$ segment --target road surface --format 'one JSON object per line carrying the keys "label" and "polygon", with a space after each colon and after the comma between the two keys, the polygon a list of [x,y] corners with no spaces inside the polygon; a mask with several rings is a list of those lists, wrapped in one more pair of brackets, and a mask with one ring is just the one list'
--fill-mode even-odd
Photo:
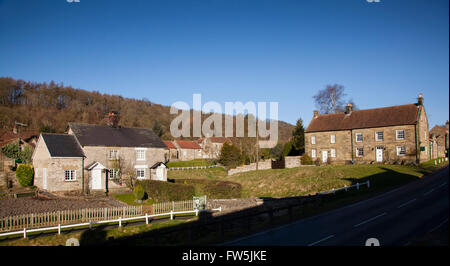
{"label": "road surface", "polygon": [[400,246],[407,245],[416,238],[437,230],[448,227],[449,213],[449,166],[431,175],[398,188],[372,198],[312,217],[266,231],[224,243],[225,246],[345,246],[365,246],[368,239],[375,238],[381,246]]}

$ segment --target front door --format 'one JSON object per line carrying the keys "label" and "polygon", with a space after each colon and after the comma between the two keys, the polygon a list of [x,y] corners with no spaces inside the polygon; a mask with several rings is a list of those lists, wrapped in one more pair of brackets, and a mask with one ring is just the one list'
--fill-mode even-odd
{"label": "front door", "polygon": [[378,162],[382,162],[383,160],[383,148],[381,147],[377,147],[376,150],[376,161]]}
{"label": "front door", "polygon": [[47,190],[47,169],[45,168],[43,168],[43,189],[46,190]]}
{"label": "front door", "polygon": [[91,189],[93,190],[98,189],[102,189],[101,181],[102,177],[101,179],[102,170],[100,169],[94,169],[93,171],[92,169],[91,184]]}
{"label": "front door", "polygon": [[326,151],[322,151],[322,160],[324,163],[328,161],[327,160],[328,152]]}

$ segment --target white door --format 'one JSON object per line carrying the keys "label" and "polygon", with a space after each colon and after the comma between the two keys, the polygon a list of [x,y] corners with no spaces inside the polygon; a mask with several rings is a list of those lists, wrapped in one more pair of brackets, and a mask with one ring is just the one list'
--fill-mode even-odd
{"label": "white door", "polygon": [[92,169],[91,184],[91,189],[93,190],[98,189],[102,189],[101,182],[101,173],[102,173],[101,169],[94,169],[93,171]]}
{"label": "white door", "polygon": [[383,149],[381,148],[376,148],[376,161],[378,162],[382,162],[383,160]]}
{"label": "white door", "polygon": [[43,189],[47,190],[47,169],[45,168],[43,168]]}
{"label": "white door", "polygon": [[164,168],[160,167],[159,166],[156,170],[156,179],[159,180],[163,180],[164,178]]}
{"label": "white door", "polygon": [[322,151],[322,160],[323,162],[327,162],[327,160],[328,152],[326,151]]}

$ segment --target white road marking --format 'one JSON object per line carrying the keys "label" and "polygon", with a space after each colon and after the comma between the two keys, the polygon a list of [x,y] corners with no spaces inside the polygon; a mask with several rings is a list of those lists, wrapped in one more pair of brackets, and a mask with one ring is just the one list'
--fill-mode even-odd
{"label": "white road marking", "polygon": [[445,182],[440,185],[438,186],[441,187],[442,187],[446,185],[448,183]]}
{"label": "white road marking", "polygon": [[416,199],[416,198],[413,199],[405,203],[398,206],[397,208],[401,208],[417,200]]}
{"label": "white road marking", "polygon": [[425,196],[433,192],[434,190],[434,188],[432,189],[427,192],[423,194]]}
{"label": "white road marking", "polygon": [[312,246],[319,243],[327,240],[334,237],[334,235],[331,235],[329,236],[317,241],[310,244],[308,244],[308,246]]}
{"label": "white road marking", "polygon": [[356,225],[353,226],[356,227],[357,227],[361,225],[365,224],[378,218],[387,214],[386,212],[385,212],[381,214],[371,218],[360,223]]}
{"label": "white road marking", "polygon": [[448,218],[442,222],[437,226],[433,228],[430,232],[432,232],[439,228],[440,227],[447,222],[448,222]]}

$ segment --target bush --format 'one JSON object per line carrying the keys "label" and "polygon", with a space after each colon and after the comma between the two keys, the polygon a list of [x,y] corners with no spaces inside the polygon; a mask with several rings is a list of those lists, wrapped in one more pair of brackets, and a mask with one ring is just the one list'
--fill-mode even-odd
{"label": "bush", "polygon": [[16,176],[20,185],[24,187],[33,185],[34,170],[31,164],[19,164],[16,171]]}
{"label": "bush", "polygon": [[226,167],[230,168],[234,168],[242,164],[242,163],[244,159],[241,154],[240,149],[236,146],[227,142],[225,142],[222,147],[219,162]]}
{"label": "bush", "polygon": [[143,200],[145,195],[145,191],[143,187],[140,185],[136,185],[134,189],[134,193],[136,200]]}
{"label": "bush", "polygon": [[304,165],[311,165],[313,164],[313,160],[312,159],[309,155],[306,154],[302,156],[301,159],[301,164]]}
{"label": "bush", "polygon": [[192,199],[195,194],[195,190],[193,186],[189,185],[171,183],[171,182],[151,180],[136,180],[136,186],[142,186],[144,190],[147,194],[149,199],[156,202],[179,201]]}
{"label": "bush", "polygon": [[219,199],[240,198],[241,196],[242,188],[241,184],[234,182],[203,179],[175,179],[174,182],[177,183],[189,184],[195,186],[195,194],[199,196],[204,195],[208,196],[206,198]]}

